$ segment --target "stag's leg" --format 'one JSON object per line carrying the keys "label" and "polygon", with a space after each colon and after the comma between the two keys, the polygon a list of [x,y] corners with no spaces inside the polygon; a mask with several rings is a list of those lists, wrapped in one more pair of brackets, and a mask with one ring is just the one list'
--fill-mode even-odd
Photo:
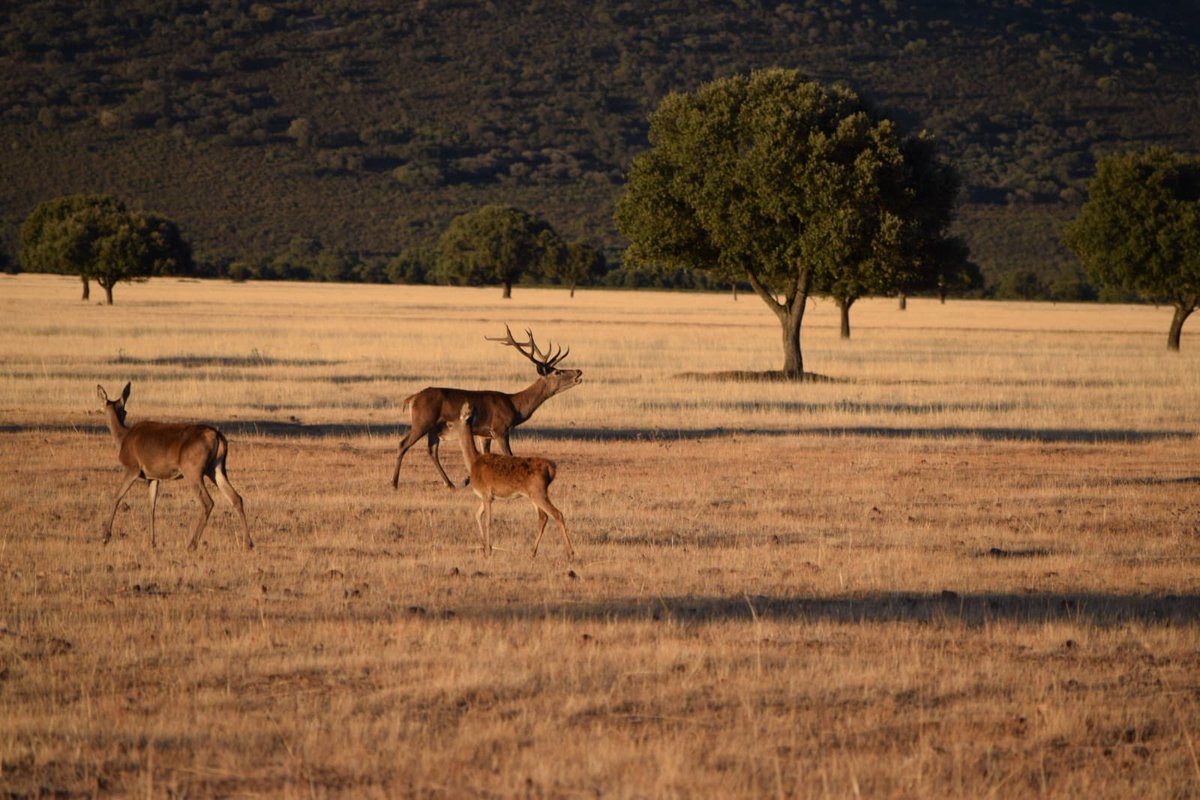
{"label": "stag's leg", "polygon": [[159,485],[159,480],[148,480],[149,505],[150,523],[150,539],[152,548],[156,548],[156,538],[155,523],[156,507]]}
{"label": "stag's leg", "polygon": [[512,456],[513,454],[510,445],[508,430],[502,433],[498,433],[496,437],[501,453],[507,456]]}
{"label": "stag's leg", "polygon": [[244,537],[244,545],[247,550],[252,549],[254,545],[250,536],[247,519],[244,510],[243,499],[232,486],[227,476],[223,463],[214,470],[214,479],[218,488],[240,516],[243,527]]}
{"label": "stag's leg", "polygon": [[541,491],[535,492],[530,498],[539,511],[539,530],[531,558],[536,556],[537,551],[547,519],[547,515],[553,517],[560,527],[560,531],[566,550],[568,560],[573,560],[575,555],[574,549],[569,538],[562,513],[551,502],[545,489],[542,487]]}
{"label": "stag's leg", "polygon": [[437,430],[428,433],[428,450],[430,457],[447,487],[454,488],[454,484],[449,478],[440,461],[439,452],[440,440]]}
{"label": "stag's leg", "polygon": [[102,543],[107,544],[111,538],[112,525],[118,508],[121,501],[133,484],[140,476],[140,471],[126,472],[126,479],[116,495],[112,511],[104,527],[104,534]]}
{"label": "stag's leg", "polygon": [[399,475],[403,459],[407,451],[422,438],[424,438],[428,431],[424,428],[420,428],[414,425],[400,442],[398,456],[392,482],[393,488],[398,488]]}
{"label": "stag's leg", "polygon": [[188,547],[189,550],[195,550],[197,546],[210,514],[214,505],[213,501],[203,482],[203,476],[199,476],[192,484],[194,491],[202,505],[202,513]]}

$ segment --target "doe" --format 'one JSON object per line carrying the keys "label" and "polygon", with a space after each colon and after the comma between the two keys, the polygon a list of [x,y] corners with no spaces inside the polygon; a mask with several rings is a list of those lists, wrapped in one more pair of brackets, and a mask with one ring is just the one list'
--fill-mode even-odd
{"label": "doe", "polygon": [[539,457],[524,457],[478,452],[472,430],[473,406],[468,402],[462,405],[457,422],[453,427],[457,427],[464,459],[469,468],[471,488],[481,501],[476,517],[486,557],[492,552],[491,533],[493,519],[492,504],[496,497],[504,499],[523,495],[529,499],[538,511],[538,530],[530,557],[535,557],[549,517],[553,517],[559,525],[568,560],[574,559],[574,550],[569,538],[562,513],[553,505],[548,496],[548,488],[556,474],[555,462]]}
{"label": "doe", "polygon": [[116,497],[112,511],[104,527],[103,543],[107,544],[111,538],[112,524],[121,501],[136,480],[143,479],[149,483],[150,523],[150,544],[155,548],[155,508],[160,480],[183,479],[189,484],[202,504],[202,513],[188,546],[193,551],[197,546],[214,504],[203,482],[205,477],[214,482],[241,518],[246,550],[253,547],[241,496],[232,487],[226,473],[227,440],[219,430],[205,425],[141,421],[130,427],[125,426],[126,404],[132,386],[127,382],[119,399],[110,400],[102,386],[97,386],[98,397],[104,402],[107,425],[119,448],[119,460],[125,471],[125,479]]}

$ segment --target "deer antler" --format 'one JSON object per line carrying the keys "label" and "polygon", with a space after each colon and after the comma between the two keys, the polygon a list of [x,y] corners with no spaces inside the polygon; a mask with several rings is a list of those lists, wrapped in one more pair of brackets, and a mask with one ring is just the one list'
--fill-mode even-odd
{"label": "deer antler", "polygon": [[[532,332],[526,328],[526,332],[529,337],[529,342],[534,351],[548,368],[552,368],[569,354],[569,346],[565,352],[558,348],[553,356],[549,356],[538,348],[534,342]],[[551,340],[548,344],[547,351],[555,347]]]}
{"label": "deer antler", "polygon": [[[499,342],[516,349],[536,366],[539,374],[546,375],[561,361],[569,354],[569,346],[565,352],[559,347],[553,355],[548,355],[537,346],[530,328],[525,330],[529,340],[521,343],[515,340],[507,323],[505,338],[493,337],[483,337],[487,340]],[[551,341],[547,349],[554,348]]]}

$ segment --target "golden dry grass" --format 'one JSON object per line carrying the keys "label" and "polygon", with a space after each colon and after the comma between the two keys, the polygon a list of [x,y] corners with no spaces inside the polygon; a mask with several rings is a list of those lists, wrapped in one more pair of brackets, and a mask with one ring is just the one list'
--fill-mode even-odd
{"label": "golden dry grass", "polygon": [[[1187,797],[1200,793],[1200,453],[1197,447],[1200,351],[1185,329],[1184,353],[1167,353],[1165,309],[912,301],[905,313],[886,300],[856,306],[854,339],[839,341],[833,307],[817,303],[805,325],[807,367],[834,380],[800,385],[679,379],[677,373],[778,367],[776,323],[757,299],[722,296],[520,289],[505,303],[497,290],[154,281],[117,289],[117,306],[81,305],[68,278],[0,276],[0,791],[9,797],[72,796],[986,797]],[[481,557],[470,492],[443,489],[422,447],[408,454],[398,492],[389,486],[405,395],[432,383],[517,389],[531,380],[527,363],[483,339],[508,322],[569,345],[585,384],[549,401],[514,437],[514,450],[559,461],[552,496],[565,513],[581,559],[568,566],[552,530],[530,562],[534,512],[524,500],[497,504],[500,553]],[[175,483],[160,493],[158,551],[148,550],[145,490],[133,489],[118,515],[112,544],[98,544],[120,471],[94,395],[97,382],[114,392],[133,381],[130,417],[215,422],[230,436],[229,477],[245,497],[257,549],[236,548],[237,521],[221,497],[198,553],[184,550],[196,502]],[[461,458],[449,442],[442,453],[450,474],[462,476]]]}

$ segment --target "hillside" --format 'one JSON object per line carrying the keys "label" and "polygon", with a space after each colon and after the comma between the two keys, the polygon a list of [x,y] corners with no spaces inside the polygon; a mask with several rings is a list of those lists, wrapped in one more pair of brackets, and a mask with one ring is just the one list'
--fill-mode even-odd
{"label": "hillside", "polygon": [[0,248],[15,256],[17,226],[39,201],[63,194],[99,190],[180,221],[202,259],[214,262],[281,253],[299,239],[316,240],[329,249],[384,257],[434,238],[452,216],[486,202],[506,201],[542,214],[569,238],[592,240],[615,252],[622,244],[610,218],[629,160],[646,146],[646,118],[667,91],[689,90],[714,77],[775,65],[794,67],[822,81],[846,81],[911,126],[932,129],[966,178],[959,225],[991,282],[1017,268],[1037,268],[1046,284],[1068,279],[1075,265],[1058,241],[1058,226],[1076,212],[1098,154],[1153,144],[1200,151],[1200,10],[1196,3],[981,0],[974,2],[679,0],[670,3],[448,0],[340,3],[305,0],[269,3],[142,0],[118,4],[9,1],[0,13]]}

